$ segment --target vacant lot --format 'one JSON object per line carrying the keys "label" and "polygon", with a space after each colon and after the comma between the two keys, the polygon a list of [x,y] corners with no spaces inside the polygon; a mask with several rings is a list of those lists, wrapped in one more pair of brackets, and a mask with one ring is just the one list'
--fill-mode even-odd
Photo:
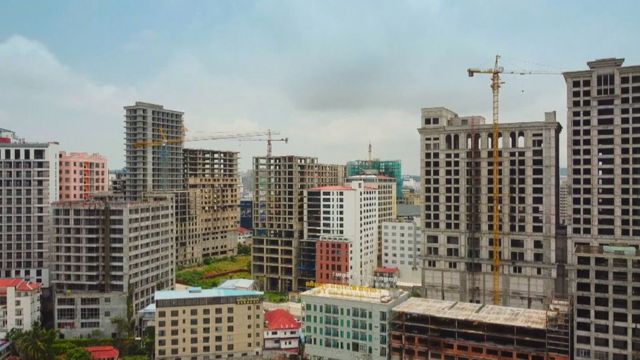
{"label": "vacant lot", "polygon": [[251,279],[250,268],[250,256],[238,255],[240,256],[228,257],[212,260],[207,264],[183,269],[179,271],[176,276],[176,280],[178,283],[190,286],[196,286],[204,288],[209,288],[217,286],[224,281],[228,279],[241,278]]}

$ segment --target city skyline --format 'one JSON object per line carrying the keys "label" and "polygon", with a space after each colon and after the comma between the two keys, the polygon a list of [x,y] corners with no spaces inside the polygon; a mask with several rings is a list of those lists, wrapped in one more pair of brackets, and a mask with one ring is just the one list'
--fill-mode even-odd
{"label": "city skyline", "polygon": [[[275,143],[274,155],[312,155],[327,163],[344,163],[355,158],[366,159],[368,142],[372,141],[374,158],[402,160],[406,174],[417,174],[419,141],[414,131],[419,125],[419,108],[442,105],[457,109],[461,115],[482,115],[490,119],[491,103],[488,78],[467,79],[467,67],[490,67],[496,52],[502,55],[505,68],[559,72],[586,68],[584,61],[607,57],[626,57],[625,66],[640,63],[640,52],[629,45],[639,26],[631,16],[639,6],[633,2],[621,2],[615,7],[600,8],[596,2],[566,2],[550,11],[551,2],[517,3],[494,1],[487,4],[431,2],[394,4],[359,2],[285,3],[223,2],[201,4],[125,2],[91,3],[68,2],[36,7],[16,2],[3,3],[0,8],[7,16],[0,29],[0,124],[31,141],[58,141],[66,151],[87,151],[105,154],[112,169],[124,167],[123,107],[141,99],[185,112],[185,125],[192,136],[220,131],[237,132],[272,129],[289,138],[289,144]],[[547,111],[557,111],[559,121],[566,130],[566,100],[563,76],[506,76],[502,94],[501,122],[536,121]],[[191,144],[187,147],[241,151],[240,170],[250,169],[252,157],[266,154],[264,143],[220,141]],[[560,166],[566,167],[566,131],[561,136]],[[613,22],[605,33],[592,24]]]}

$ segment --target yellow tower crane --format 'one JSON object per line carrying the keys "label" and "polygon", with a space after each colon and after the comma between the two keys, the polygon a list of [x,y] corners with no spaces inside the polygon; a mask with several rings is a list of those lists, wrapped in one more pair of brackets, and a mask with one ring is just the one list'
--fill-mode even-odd
{"label": "yellow tower crane", "polygon": [[493,101],[492,115],[493,121],[492,136],[493,188],[492,186],[493,214],[492,234],[493,246],[493,303],[498,306],[501,302],[501,232],[500,227],[501,219],[500,196],[499,167],[501,162],[498,143],[499,133],[499,89],[503,83],[500,78],[500,74],[513,74],[518,75],[541,74],[559,74],[554,72],[524,71],[505,71],[503,67],[499,65],[500,55],[496,55],[494,67],[487,69],[471,68],[467,69],[469,77],[473,77],[476,74],[491,74],[491,85]]}

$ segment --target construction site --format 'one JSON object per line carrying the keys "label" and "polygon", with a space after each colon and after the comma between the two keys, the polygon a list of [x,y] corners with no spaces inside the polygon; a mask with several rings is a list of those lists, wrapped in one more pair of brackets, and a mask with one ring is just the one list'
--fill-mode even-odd
{"label": "construction site", "polygon": [[570,360],[571,324],[569,303],[565,301],[555,301],[550,303],[547,310],[538,310],[418,298],[410,298],[404,302],[394,307],[391,320],[391,359],[416,360],[439,359],[479,359]]}
{"label": "construction site", "polygon": [[[335,185],[343,185],[345,177],[345,166],[320,164],[315,157],[285,156],[254,157],[254,202],[253,213],[254,233],[252,249],[252,275],[262,282],[265,290],[284,292],[306,289],[305,281],[299,276],[302,271],[300,258],[301,254],[300,243],[304,236],[304,190],[318,186]],[[313,273],[315,277],[315,268],[312,268]],[[312,250],[315,252],[315,244]]]}
{"label": "construction site", "polygon": [[239,224],[239,213],[237,209],[240,197],[239,191],[238,158],[238,152],[195,149],[183,149],[183,161],[185,181],[185,190],[176,192],[176,208],[177,264],[181,266],[200,263],[203,259],[211,257],[230,256],[236,254],[237,244],[237,231]]}

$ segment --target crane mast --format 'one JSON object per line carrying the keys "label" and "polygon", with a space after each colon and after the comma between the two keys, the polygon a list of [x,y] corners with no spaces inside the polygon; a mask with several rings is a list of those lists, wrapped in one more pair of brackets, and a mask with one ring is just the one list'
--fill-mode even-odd
{"label": "crane mast", "polygon": [[491,84],[493,105],[492,150],[492,157],[493,167],[492,171],[493,181],[492,191],[493,219],[492,223],[493,257],[493,303],[497,305],[501,304],[501,215],[501,208],[500,200],[501,196],[500,175],[501,160],[500,155],[500,148],[498,142],[500,136],[499,117],[499,93],[502,83],[500,74],[529,75],[557,75],[557,72],[537,71],[522,70],[516,71],[505,71],[500,64],[500,55],[496,55],[494,67],[489,69],[484,69],[472,68],[466,69],[470,78],[477,74],[491,74]]}
{"label": "crane mast", "polygon": [[493,284],[493,304],[498,305],[501,303],[501,259],[500,222],[501,218],[500,199],[500,184],[499,179],[500,173],[499,169],[501,158],[500,160],[498,141],[500,131],[499,124],[499,91],[501,84],[500,75],[504,70],[499,64],[500,55],[496,55],[495,64],[493,68],[484,70],[473,68],[468,69],[468,74],[471,78],[477,73],[482,73],[491,74],[491,84],[493,105],[492,148],[492,162],[493,166],[492,175],[492,201],[493,209],[492,234],[493,262],[492,266]]}

